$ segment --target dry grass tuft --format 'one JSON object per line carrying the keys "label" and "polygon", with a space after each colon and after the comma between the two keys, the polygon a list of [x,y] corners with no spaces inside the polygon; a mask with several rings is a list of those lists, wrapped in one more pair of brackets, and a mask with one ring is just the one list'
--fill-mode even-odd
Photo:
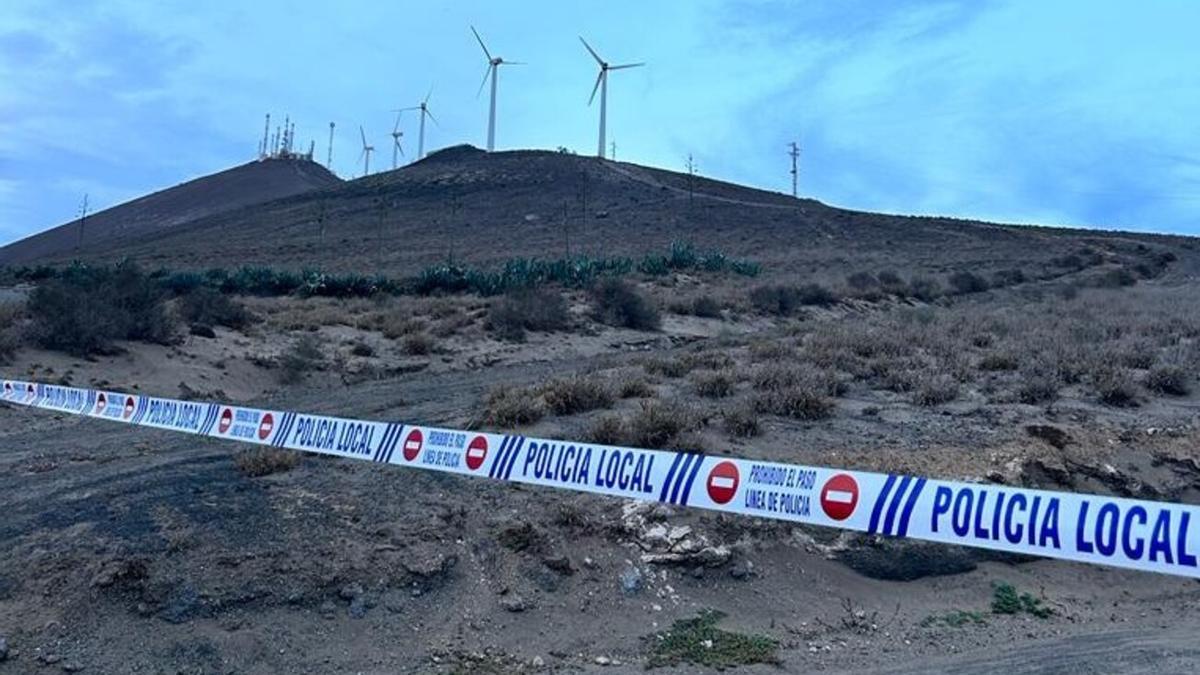
{"label": "dry grass tuft", "polygon": [[294,451],[270,447],[258,447],[239,452],[234,458],[234,463],[237,469],[244,475],[248,477],[259,477],[288,471],[297,466],[300,460],[300,454]]}

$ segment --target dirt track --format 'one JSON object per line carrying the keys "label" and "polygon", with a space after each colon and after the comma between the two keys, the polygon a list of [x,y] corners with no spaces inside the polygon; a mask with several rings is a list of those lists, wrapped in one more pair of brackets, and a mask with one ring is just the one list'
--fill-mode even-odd
{"label": "dirt track", "polygon": [[[643,671],[647,636],[706,607],[728,613],[722,627],[777,637],[785,671],[992,672],[1001,667],[1016,672],[1194,672],[1200,657],[1189,638],[1200,625],[1194,607],[1200,591],[1194,581],[1045,561],[1020,564],[984,562],[971,572],[899,582],[868,579],[814,551],[829,534],[748,520],[677,512],[667,522],[691,525],[709,538],[738,542],[735,560],[713,568],[641,565],[636,533],[622,528],[622,505],[612,500],[316,458],[285,474],[250,480],[233,469],[231,444],[22,409],[2,408],[0,467],[0,633],[20,655],[0,663],[0,673],[28,672],[48,660],[93,672],[420,672]],[[371,384],[323,395],[293,395],[278,403],[309,410],[437,422],[460,421],[471,395],[461,374]],[[1042,595],[1055,614],[1047,619],[989,615],[987,609],[995,580]],[[983,611],[986,624],[951,627],[928,620],[955,610]],[[641,588],[627,593],[620,577],[638,568]],[[779,672],[772,666],[754,666],[743,672]],[[864,616],[849,615],[840,605],[843,599]],[[621,664],[599,666],[597,657]]]}

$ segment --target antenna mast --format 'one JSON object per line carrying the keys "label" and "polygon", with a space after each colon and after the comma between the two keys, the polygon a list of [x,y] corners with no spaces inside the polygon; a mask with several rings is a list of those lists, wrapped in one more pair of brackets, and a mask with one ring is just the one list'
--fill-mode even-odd
{"label": "antenna mast", "polygon": [[792,194],[794,198],[798,197],[797,185],[798,179],[798,173],[797,162],[800,152],[799,148],[796,142],[792,141],[790,144],[789,154],[791,158]]}
{"label": "antenna mast", "polygon": [[80,209],[80,216],[78,234],[77,250],[82,247],[86,219],[88,212],[88,194],[85,193]]}
{"label": "antenna mast", "polygon": [[330,130],[327,157],[327,168],[332,172],[332,153],[335,123],[331,121],[328,126]]}
{"label": "antenna mast", "polygon": [[264,132],[261,144],[259,150],[260,159],[264,158],[267,154],[268,148],[269,126],[270,122],[270,113],[266,113],[266,121],[264,127]]}

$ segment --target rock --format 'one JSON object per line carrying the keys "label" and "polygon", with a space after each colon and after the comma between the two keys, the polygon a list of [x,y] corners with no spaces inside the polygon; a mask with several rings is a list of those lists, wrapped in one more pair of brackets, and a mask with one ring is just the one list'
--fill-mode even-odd
{"label": "rock", "polygon": [[342,587],[339,592],[339,597],[344,600],[348,601],[352,601],[362,595],[363,589],[361,585],[353,582]]}
{"label": "rock", "polygon": [[1058,449],[1063,449],[1072,441],[1071,436],[1066,432],[1054,426],[1047,425],[1034,424],[1025,427],[1026,433],[1045,442]]}
{"label": "rock", "polygon": [[169,623],[177,624],[184,623],[191,620],[201,607],[201,601],[199,593],[190,583],[183,583],[173,589],[168,598],[165,606],[159,611],[158,616]]}
{"label": "rock", "polygon": [[49,665],[53,665],[59,663],[62,659],[61,655],[53,654],[42,655],[39,659],[42,663]]}
{"label": "rock", "polygon": [[643,575],[640,569],[631,565],[625,569],[620,575],[620,582],[623,590],[626,595],[634,595],[640,592],[644,585],[644,580]]}
{"label": "rock", "polygon": [[349,609],[349,614],[351,618],[357,619],[361,619],[365,617],[370,607],[370,606],[364,596],[360,595],[352,599]]}
{"label": "rock", "polygon": [[518,595],[509,595],[501,600],[500,605],[507,611],[517,613],[522,612],[530,608],[529,603],[522,597]]}
{"label": "rock", "polygon": [[76,661],[68,661],[62,664],[62,669],[64,672],[71,673],[78,672],[84,670],[84,666],[80,663]]}
{"label": "rock", "polygon": [[325,600],[320,606],[318,611],[326,618],[333,618],[338,608],[332,600]]}
{"label": "rock", "polygon": [[545,660],[540,656],[534,656],[530,663],[532,667],[537,668],[541,668],[545,666]]}
{"label": "rock", "polygon": [[742,580],[748,578],[754,574],[753,569],[753,563],[746,560],[742,560],[730,567],[730,576],[735,579]]}
{"label": "rock", "polygon": [[404,612],[406,596],[403,592],[396,590],[386,592],[382,599],[382,603],[385,609],[392,613],[399,613]]}
{"label": "rock", "polygon": [[605,656],[598,656],[593,660],[597,665],[606,666],[610,665],[612,663],[611,659]]}
{"label": "rock", "polygon": [[970,549],[907,539],[871,539],[864,535],[851,535],[843,547],[832,552],[832,556],[860,574],[875,579],[894,581],[910,581],[926,577],[958,574],[974,570],[981,561],[1021,562],[1034,559],[1028,556],[977,549]]}
{"label": "rock", "polygon": [[571,564],[570,557],[565,556],[549,557],[544,558],[542,562],[547,568],[564,575],[572,575],[575,571]]}
{"label": "rock", "polygon": [[214,329],[210,326],[203,324],[192,324],[189,328],[190,334],[197,337],[212,339],[216,337]]}

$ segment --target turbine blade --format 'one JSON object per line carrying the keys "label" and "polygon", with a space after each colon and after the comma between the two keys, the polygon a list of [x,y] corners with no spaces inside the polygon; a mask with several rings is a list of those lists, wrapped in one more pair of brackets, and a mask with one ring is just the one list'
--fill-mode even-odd
{"label": "turbine blade", "polygon": [[599,73],[597,78],[595,84],[588,101],[588,105],[591,105],[595,97],[597,91],[606,72],[602,69]]}
{"label": "turbine blade", "polygon": [[392,133],[394,134],[398,133],[402,115],[402,111],[398,111],[394,128]]}
{"label": "turbine blade", "polygon": [[477,92],[477,99],[482,92],[484,87],[487,83],[489,76],[491,76],[493,68],[496,67],[492,64],[490,62],[485,71],[485,76]]}
{"label": "turbine blade", "polygon": [[509,61],[505,60],[500,64],[498,65],[528,65],[528,63],[527,62],[523,62]]}
{"label": "turbine blade", "polygon": [[436,125],[440,127],[440,125],[435,118],[428,108],[427,107],[424,111],[424,112],[434,123]]}
{"label": "turbine blade", "polygon": [[492,56],[484,44],[482,39],[476,30],[472,25],[471,29],[476,38],[490,63],[491,59],[492,61]]}
{"label": "turbine blade", "polygon": [[643,61],[638,63],[635,63],[618,65],[609,67],[610,70],[614,70],[632,68],[645,66],[646,65]]}
{"label": "turbine blade", "polygon": [[430,98],[432,94],[434,88],[432,84],[427,94],[422,103],[423,105],[427,105]]}
{"label": "turbine blade", "polygon": [[603,66],[604,62],[598,55],[594,49],[590,46],[582,36],[579,36],[579,38],[587,50],[593,57],[599,65]]}

